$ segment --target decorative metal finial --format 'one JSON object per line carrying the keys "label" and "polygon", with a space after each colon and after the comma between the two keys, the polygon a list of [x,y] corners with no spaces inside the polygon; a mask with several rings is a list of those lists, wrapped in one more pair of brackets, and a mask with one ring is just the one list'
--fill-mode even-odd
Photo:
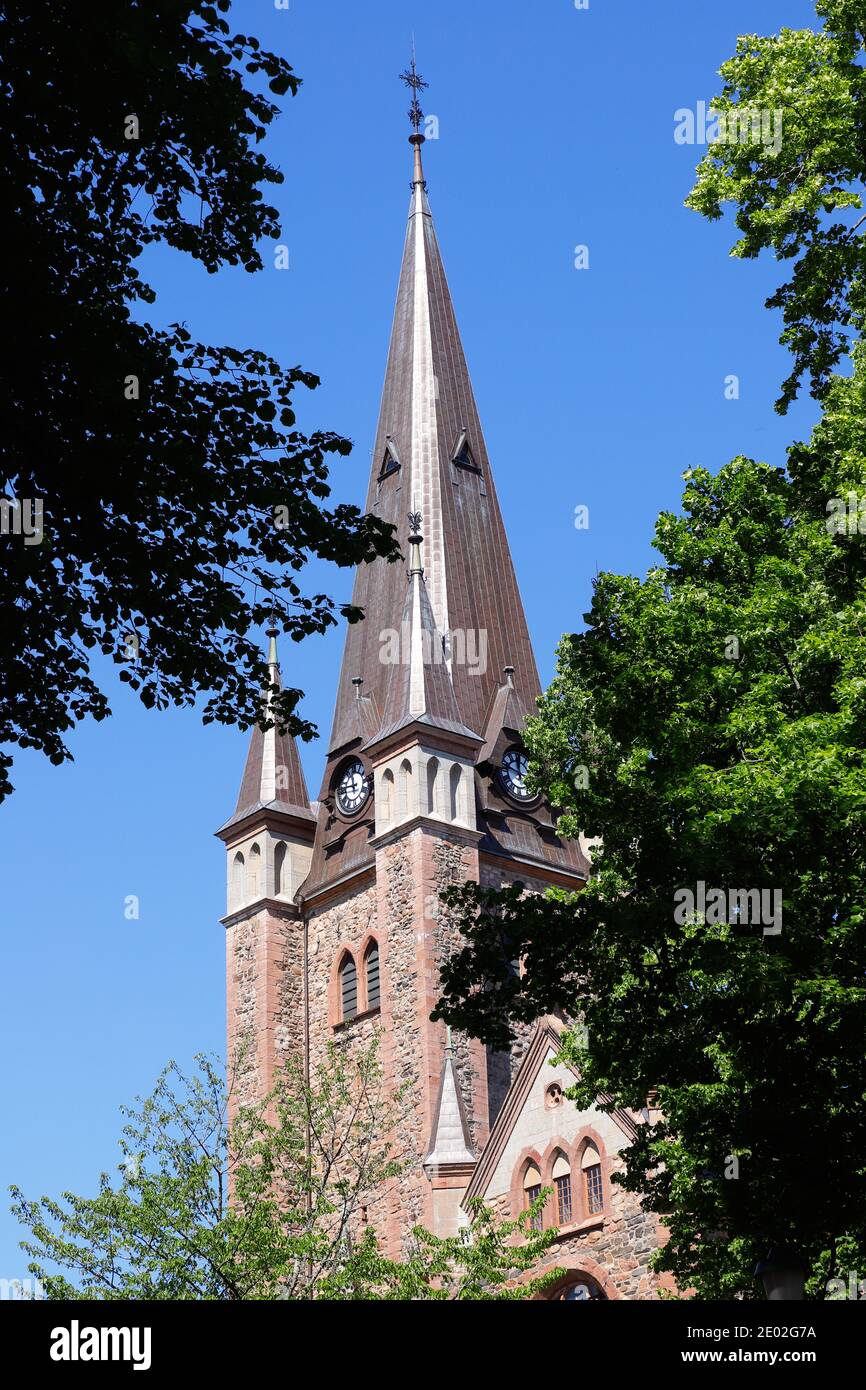
{"label": "decorative metal finial", "polygon": [[269,624],[266,630],[266,635],[268,639],[268,664],[271,669],[278,667],[277,643],[277,639],[279,632],[277,621],[276,613],[272,610],[269,616]]}
{"label": "decorative metal finial", "polygon": [[410,551],[409,556],[409,580],[416,574],[423,577],[423,569],[421,561],[421,546],[423,539],[421,532],[422,517],[420,512],[409,512],[408,517],[410,529],[409,540]]}
{"label": "decorative metal finial", "polygon": [[419,94],[421,90],[426,89],[429,85],[417,72],[414,44],[414,36],[411,66],[399,76],[412,93],[411,105],[408,114],[416,137],[420,134],[420,128],[424,119],[424,113],[419,102]]}

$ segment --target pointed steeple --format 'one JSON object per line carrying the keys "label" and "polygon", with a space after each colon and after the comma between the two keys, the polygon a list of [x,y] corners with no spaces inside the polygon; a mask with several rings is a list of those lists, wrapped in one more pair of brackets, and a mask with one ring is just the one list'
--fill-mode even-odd
{"label": "pointed steeple", "polygon": [[421,557],[423,538],[420,529],[422,519],[419,513],[410,513],[409,558],[408,587],[399,632],[391,653],[393,659],[387,685],[381,726],[367,747],[415,722],[481,741],[460,719],[454,690],[447,663],[447,649],[443,636],[437,629],[425,581]]}
{"label": "pointed steeple", "polygon": [[[332,804],[338,771],[345,760],[373,750],[378,757],[384,737],[420,721],[463,739],[464,756],[478,757],[466,738],[500,752],[506,735],[497,715],[508,721],[513,746],[542,692],[475,399],[428,200],[418,93],[426,86],[413,65],[404,77],[412,91],[411,198],[366,507],[401,532],[406,513],[424,517],[423,565],[410,555],[409,590],[404,566],[378,561],[358,567],[351,601],[366,617],[347,629],[333,724],[320,795],[324,810]],[[490,770],[486,771],[484,799],[491,812],[480,847],[487,853],[544,864],[571,879],[586,878],[587,864],[577,847],[559,840],[551,811],[539,803],[529,810],[496,796]],[[351,825],[322,811],[307,894],[316,892],[374,864],[372,800]],[[409,630],[409,659],[395,668],[392,652]],[[442,663],[419,661],[425,644],[441,643]],[[526,458],[527,486],[539,485],[539,462]],[[500,693],[499,675],[511,668],[506,691]],[[363,704],[357,699],[357,681],[362,680]]]}
{"label": "pointed steeple", "polygon": [[[252,729],[246,763],[235,812],[218,834],[263,811],[272,811],[310,822],[315,821],[295,740],[291,735],[279,733],[275,725],[263,732],[257,725]],[[272,705],[272,687],[280,690],[282,686],[277,651],[277,628],[268,627],[269,713]]]}
{"label": "pointed steeple", "polygon": [[447,1030],[447,1038],[437,1106],[429,1150],[424,1160],[425,1167],[474,1164],[476,1160],[472,1149],[467,1120],[456,1073],[450,1025]]}
{"label": "pointed steeple", "polygon": [[[411,201],[366,508],[398,527],[407,511],[423,514],[425,534],[424,563],[426,588],[436,628],[444,636],[455,635],[447,661],[461,724],[480,730],[498,674],[507,664],[516,668],[515,697],[525,715],[533,712],[540,685],[476,404],[430,210],[422,158],[423,135],[417,128],[410,137],[413,154]],[[382,707],[389,669],[379,660],[383,633],[399,631],[406,599],[402,567],[377,563],[359,567],[352,602],[365,610],[366,619],[348,630],[330,749],[350,743],[354,724],[352,677],[363,675],[365,691]]]}

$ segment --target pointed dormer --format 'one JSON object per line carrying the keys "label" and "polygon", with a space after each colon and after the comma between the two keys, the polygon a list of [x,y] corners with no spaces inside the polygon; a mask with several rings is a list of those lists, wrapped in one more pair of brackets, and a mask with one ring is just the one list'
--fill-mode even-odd
{"label": "pointed dormer", "polygon": [[508,742],[520,737],[524,723],[522,707],[517,699],[514,682],[515,668],[506,665],[502,674],[503,680],[495,689],[484,725],[484,744],[479,757],[479,765],[498,766]]}
{"label": "pointed dormer", "polygon": [[482,853],[511,858],[528,866],[540,861],[557,874],[586,880],[589,875],[589,860],[580,842],[562,840],[557,831],[557,815],[543,799],[532,794],[527,780],[528,760],[523,741],[525,718],[515,679],[515,669],[510,664],[503,669],[501,682],[493,690],[483,724],[483,745],[477,758],[477,785],[480,814],[485,833],[479,848]]}
{"label": "pointed dormer", "polygon": [[[230,915],[265,899],[291,901],[308,871],[316,819],[309,798],[295,738],[280,732],[274,723],[268,730],[253,726],[236,808],[231,818],[216,833],[228,847],[227,911]],[[276,641],[277,629],[268,628],[268,710],[270,714],[274,691],[282,688]]]}

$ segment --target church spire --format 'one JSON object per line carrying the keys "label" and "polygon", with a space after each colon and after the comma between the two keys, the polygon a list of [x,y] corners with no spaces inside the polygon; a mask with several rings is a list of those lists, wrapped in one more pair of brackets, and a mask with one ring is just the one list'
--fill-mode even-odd
{"label": "church spire", "polygon": [[[425,140],[419,95],[427,86],[413,61],[403,77],[412,94],[410,139],[415,161],[408,221],[366,508],[399,528],[407,511],[424,515],[424,582],[438,633],[451,641],[447,659],[461,724],[481,732],[497,676],[507,664],[515,667],[515,699],[525,714],[533,713],[540,686],[476,403],[427,196],[421,152]],[[389,672],[380,659],[384,633],[399,631],[406,597],[400,566],[375,563],[359,567],[352,602],[366,611],[365,621],[349,627],[331,742],[332,751],[351,742],[357,723],[351,679],[362,675],[365,692],[382,710]]]}
{"label": "church spire", "polygon": [[[401,536],[407,513],[423,516],[423,563],[409,554],[409,591],[405,566],[378,561],[358,567],[351,602],[365,617],[348,627],[320,799],[326,809],[332,804],[339,771],[349,758],[381,751],[385,735],[419,722],[486,748],[494,760],[517,741],[526,718],[534,713],[541,688],[477,406],[431,212],[421,154],[425,139],[420,94],[427,86],[413,62],[402,78],[411,91],[409,139],[414,163],[408,218],[365,510],[392,524]],[[335,814],[320,821],[310,885],[316,891],[374,861],[368,822],[373,816],[373,803],[349,826]],[[526,858],[560,865],[569,875],[583,871],[583,863],[556,839],[549,812],[540,812],[544,834],[524,815],[518,831],[508,830],[510,845],[523,836]],[[544,461],[531,441],[523,441],[525,487],[542,486]],[[408,662],[395,666],[392,653],[407,625],[411,636]],[[426,641],[443,656],[439,664],[417,662]],[[500,676],[506,667],[514,671],[500,696]],[[494,726],[499,713],[507,714],[509,730]]]}
{"label": "church spire", "polygon": [[[246,763],[235,812],[227,824],[222,827],[223,831],[264,810],[271,810],[308,821],[314,820],[306,784],[295,739],[291,735],[279,733],[275,724],[265,732],[256,725],[252,729]],[[269,718],[272,710],[274,687],[278,692],[282,686],[277,650],[278,631],[272,622],[267,631],[269,684],[266,707]]]}

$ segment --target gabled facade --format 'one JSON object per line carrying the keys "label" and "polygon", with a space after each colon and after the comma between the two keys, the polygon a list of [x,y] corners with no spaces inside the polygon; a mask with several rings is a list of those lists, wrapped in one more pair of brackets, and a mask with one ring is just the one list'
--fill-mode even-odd
{"label": "gabled facade", "polygon": [[[483,1171],[498,1201],[499,1170],[489,1174],[491,1140],[512,1113],[526,1036],[512,1054],[500,1054],[431,1022],[443,963],[459,944],[458,929],[438,899],[445,887],[471,879],[495,887],[521,880],[531,892],[557,885],[580,889],[589,865],[580,844],[561,839],[552,808],[527,793],[521,731],[541,689],[486,447],[433,224],[416,130],[410,209],[366,507],[396,525],[407,563],[362,566],[356,577],[352,602],[365,611],[365,620],[348,628],[318,803],[310,805],[293,741],[254,731],[238,809],[221,832],[229,857],[229,909],[227,917],[228,1045],[237,1101],[267,1090],[275,1063],[293,1049],[314,1068],[334,1037],[353,1045],[381,1029],[384,1065],[394,1085],[407,1085],[412,1104],[398,1139],[405,1172],[370,1204],[367,1217],[395,1252],[417,1221],[440,1233],[458,1229],[466,1192]],[[257,852],[264,867],[253,892],[248,867]],[[272,680],[279,677],[272,649]]]}
{"label": "gabled facade", "polygon": [[650,1112],[636,1113],[618,1108],[609,1113],[598,1104],[580,1111],[565,1094],[577,1077],[566,1064],[556,1061],[563,1024],[551,1017],[540,1020],[461,1201],[463,1211],[472,1198],[480,1197],[504,1219],[515,1219],[541,1189],[550,1189],[538,1225],[558,1228],[560,1238],[538,1269],[556,1268],[564,1272],[547,1294],[557,1300],[653,1299],[670,1281],[649,1271],[648,1260],[665,1236],[655,1216],[642,1210],[639,1200],[611,1180],[622,1167],[622,1151],[636,1137],[638,1125],[649,1121]]}

